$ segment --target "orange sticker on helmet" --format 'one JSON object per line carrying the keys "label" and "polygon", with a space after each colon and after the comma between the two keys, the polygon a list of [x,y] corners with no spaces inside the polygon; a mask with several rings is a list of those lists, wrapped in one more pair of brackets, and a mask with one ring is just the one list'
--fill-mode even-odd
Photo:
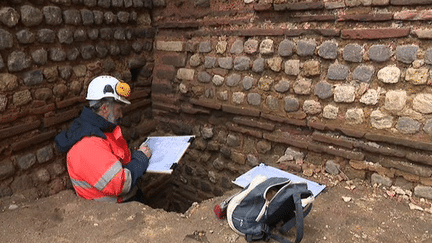
{"label": "orange sticker on helmet", "polygon": [[129,97],[130,95],[131,89],[130,91],[130,86],[126,83],[121,82],[116,85],[116,91],[119,96],[125,97]]}

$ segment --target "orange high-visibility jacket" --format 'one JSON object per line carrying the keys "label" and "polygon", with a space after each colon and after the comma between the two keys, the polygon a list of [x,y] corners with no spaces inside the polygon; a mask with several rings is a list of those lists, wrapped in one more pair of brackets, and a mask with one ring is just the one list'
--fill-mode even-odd
{"label": "orange high-visibility jacket", "polygon": [[58,147],[62,152],[67,152],[67,167],[70,178],[76,192],[81,198],[102,201],[121,202],[131,196],[133,187],[134,187],[148,167],[148,159],[142,151],[136,151],[131,155],[126,142],[122,134],[121,128],[106,120],[89,109],[85,107],[79,118],[76,119],[68,130],[59,134],[55,139]]}
{"label": "orange high-visibility jacket", "polygon": [[77,194],[81,197],[87,199],[91,199],[113,201],[122,201],[121,196],[125,196],[131,189],[131,172],[126,168],[122,167],[131,161],[131,155],[126,143],[121,133],[120,127],[116,127],[112,133],[105,133],[107,139],[103,139],[95,136],[85,137],[74,145],[69,151],[67,155],[67,165],[70,178]]}

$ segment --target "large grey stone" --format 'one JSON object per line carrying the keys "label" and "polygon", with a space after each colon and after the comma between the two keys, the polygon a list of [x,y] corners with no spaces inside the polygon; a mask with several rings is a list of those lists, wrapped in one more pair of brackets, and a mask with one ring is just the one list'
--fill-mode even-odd
{"label": "large grey stone", "polygon": [[199,45],[199,49],[198,47],[199,52],[204,53],[206,53],[211,52],[212,48],[211,46],[211,42],[209,41],[203,41],[205,42],[200,42]]}
{"label": "large grey stone", "polygon": [[53,61],[58,62],[66,60],[66,52],[60,47],[54,47],[49,49],[49,59]]}
{"label": "large grey stone", "polygon": [[284,106],[284,110],[287,112],[293,112],[298,110],[300,106],[298,99],[297,99],[294,97],[285,97],[284,100],[285,105]]}
{"label": "large grey stone", "polygon": [[382,45],[381,44],[377,45],[372,45],[369,49],[368,53],[369,55],[369,59],[373,61],[380,62],[384,62],[390,59],[392,52],[390,46],[386,45]]}
{"label": "large grey stone", "polygon": [[35,7],[28,5],[23,5],[25,6],[21,6],[20,10],[21,14],[21,22],[27,27],[35,26],[40,25],[43,19],[43,15],[41,10]]}
{"label": "large grey stone", "polygon": [[211,81],[212,77],[210,74],[204,71],[200,71],[199,73],[198,71],[197,77],[198,81],[205,83],[209,83]]}
{"label": "large grey stone", "polygon": [[243,40],[236,40],[232,45],[230,51],[231,54],[237,54],[237,55],[243,52],[244,47],[243,46]]}
{"label": "large grey stone", "polygon": [[200,65],[201,63],[201,55],[199,54],[195,54],[191,56],[189,60],[189,64],[193,67],[196,67]]}
{"label": "large grey stone", "polygon": [[204,67],[209,69],[211,68],[215,68],[216,66],[217,58],[215,57],[210,56],[206,56],[204,62]]}
{"label": "large grey stone", "polygon": [[94,23],[94,15],[92,11],[87,9],[81,9],[80,12],[83,25],[93,25]]}
{"label": "large grey stone", "polygon": [[99,30],[101,39],[106,40],[111,40],[113,37],[113,30],[110,28],[102,28]]}
{"label": "large grey stone", "polygon": [[327,76],[329,80],[346,80],[346,79],[348,76],[350,71],[348,66],[342,65],[343,64],[339,64],[335,63],[337,64],[331,64],[329,67]]}
{"label": "large grey stone", "polygon": [[283,79],[277,83],[274,87],[275,91],[281,93],[287,92],[288,91],[290,87],[290,83],[289,80],[285,79]]}
{"label": "large grey stone", "polygon": [[371,82],[374,72],[374,67],[370,65],[361,65],[357,67],[356,67],[353,73],[353,80],[359,81],[368,83]]}
{"label": "large grey stone", "polygon": [[389,178],[385,176],[375,173],[371,175],[371,184],[375,184],[380,185],[387,187],[391,187],[392,184],[392,180]]}
{"label": "large grey stone", "polygon": [[254,77],[249,76],[245,76],[243,79],[242,83],[244,91],[245,90],[250,90],[256,82],[256,79],[252,78]]}
{"label": "large grey stone", "polygon": [[338,43],[334,41],[324,41],[319,47],[318,51],[318,55],[323,58],[326,59],[335,59],[337,58],[338,48]]}
{"label": "large grey stone", "polygon": [[325,99],[329,98],[333,96],[333,89],[332,85],[324,81],[320,81],[322,82],[317,83],[314,88],[314,94],[320,98],[321,99]]}
{"label": "large grey stone", "polygon": [[31,32],[31,31],[27,29],[23,29],[23,30],[17,32],[16,35],[17,38],[19,43],[22,44],[29,44],[33,43],[36,39],[35,34]]}
{"label": "large grey stone", "polygon": [[58,39],[61,44],[71,44],[73,41],[73,33],[71,29],[67,28],[63,28],[59,30],[57,34]]}
{"label": "large grey stone", "polygon": [[31,63],[31,61],[29,57],[27,57],[25,53],[20,51],[13,51],[8,57],[7,65],[10,72],[16,72],[21,71],[25,69],[30,67]]}
{"label": "large grey stone", "polygon": [[11,48],[13,45],[13,37],[11,33],[3,29],[0,29],[0,50],[3,49]]}
{"label": "large grey stone", "polygon": [[397,122],[396,127],[401,133],[406,134],[412,134],[417,133],[420,129],[420,123],[417,121],[409,117],[400,117]]}
{"label": "large grey stone", "polygon": [[264,71],[265,65],[265,59],[260,57],[255,60],[254,61],[252,67],[252,71],[257,72],[255,73],[260,73]]}
{"label": "large grey stone", "polygon": [[419,48],[417,45],[403,45],[401,46],[397,46],[396,51],[396,56],[397,60],[403,63],[407,64],[411,64],[413,61],[417,59],[417,52]]}
{"label": "large grey stone", "polygon": [[266,104],[269,109],[274,110],[278,110],[279,108],[279,102],[278,98],[274,97],[270,95],[266,97]]}
{"label": "large grey stone", "polygon": [[[8,97],[7,99],[6,95],[0,95],[0,112],[1,112],[5,111],[7,106],[8,101]],[[0,89],[1,91],[1,87]]]}
{"label": "large grey stone", "polygon": [[428,121],[427,119],[423,127],[423,131],[429,135],[430,136],[432,136],[432,119],[428,119]]}
{"label": "large grey stone", "polygon": [[258,93],[248,93],[247,96],[247,100],[248,104],[252,105],[257,106],[261,104],[261,95]]}
{"label": "large grey stone", "polygon": [[432,48],[429,48],[425,53],[424,60],[426,64],[432,64]]}
{"label": "large grey stone", "polygon": [[103,17],[103,12],[98,10],[93,10],[94,22],[96,25],[100,25],[103,24],[104,16]]}
{"label": "large grey stone", "polygon": [[220,57],[222,58],[218,58],[218,63],[219,67],[224,68],[222,69],[227,69],[229,70],[233,68],[233,58],[231,57]]}
{"label": "large grey stone", "polygon": [[15,169],[13,163],[8,159],[7,159],[0,162],[0,180],[6,179],[7,178],[11,176],[15,173]]}
{"label": "large grey stone", "polygon": [[312,39],[306,39],[304,40],[299,40],[297,44],[297,54],[300,56],[313,56],[316,48],[316,41]]}
{"label": "large grey stone", "polygon": [[107,56],[109,51],[107,46],[103,44],[97,44],[95,48],[96,53],[98,57],[103,58]]}
{"label": "large grey stone", "polygon": [[234,60],[234,70],[240,71],[244,71],[249,70],[250,66],[250,58],[246,56],[236,56]]}
{"label": "large grey stone", "polygon": [[109,8],[111,4],[111,0],[98,0],[98,6],[104,8]]}
{"label": "large grey stone", "polygon": [[42,12],[44,16],[45,20],[45,23],[49,25],[60,25],[62,22],[63,21],[62,16],[62,11],[60,7],[54,6],[46,6],[42,8]]}
{"label": "large grey stone", "polygon": [[34,63],[38,65],[43,65],[47,63],[47,57],[48,59],[47,51],[44,49],[38,49],[31,52],[31,56],[33,60]]}
{"label": "large grey stone", "polygon": [[120,24],[127,24],[130,18],[130,14],[127,12],[123,11],[119,11],[117,14],[117,19]]}
{"label": "large grey stone", "polygon": [[241,79],[241,76],[239,74],[235,73],[230,75],[226,78],[226,82],[227,86],[232,87],[237,86],[239,83]]}
{"label": "large grey stone", "polygon": [[87,60],[92,58],[96,55],[96,51],[94,46],[89,44],[90,45],[84,45],[80,47],[80,52],[83,59]]}
{"label": "large grey stone", "polygon": [[23,81],[26,86],[30,86],[37,85],[43,83],[43,72],[40,70],[33,70],[24,73],[22,79],[23,77]]}
{"label": "large grey stone", "polygon": [[80,53],[78,49],[74,47],[75,48],[72,48],[68,50],[67,51],[66,56],[67,54],[67,60],[72,61],[76,60],[80,54]]}
{"label": "large grey stone", "polygon": [[36,154],[37,160],[39,163],[43,163],[47,162],[53,158],[54,157],[53,150],[51,145],[49,145],[37,150]]}
{"label": "large grey stone", "polygon": [[50,29],[40,29],[37,34],[38,36],[38,40],[40,43],[47,44],[54,43],[56,38],[56,35],[54,31]]}
{"label": "large grey stone", "polygon": [[13,27],[13,26],[17,25],[20,19],[20,15],[14,8],[10,7],[4,7],[0,9],[0,22],[9,27]]}
{"label": "large grey stone", "polygon": [[63,13],[64,21],[65,24],[76,25],[80,25],[82,21],[81,20],[81,15],[79,10],[71,9],[67,10],[66,9]]}
{"label": "large grey stone", "polygon": [[419,185],[414,188],[414,195],[418,197],[429,199],[432,199],[432,188],[431,186],[427,186]]}
{"label": "large grey stone", "polygon": [[364,50],[364,48],[358,44],[349,44],[347,45],[346,45],[343,51],[343,57],[345,61],[352,62],[358,62],[356,63],[362,62],[363,58]]}
{"label": "large grey stone", "polygon": [[95,7],[97,4],[97,0],[83,0],[83,4],[88,7]]}
{"label": "large grey stone", "polygon": [[335,175],[339,174],[341,170],[340,167],[340,165],[333,160],[328,160],[326,163],[325,171],[330,174]]}
{"label": "large grey stone", "polygon": [[76,29],[74,33],[74,41],[79,42],[81,42],[86,41],[87,37],[87,32],[83,29]]}
{"label": "large grey stone", "polygon": [[295,43],[292,41],[285,39],[282,41],[281,41],[278,47],[278,54],[283,57],[287,57],[292,55],[295,47]]}
{"label": "large grey stone", "polygon": [[104,20],[105,24],[110,25],[112,25],[117,23],[117,17],[113,12],[109,11],[105,12],[104,13]]}

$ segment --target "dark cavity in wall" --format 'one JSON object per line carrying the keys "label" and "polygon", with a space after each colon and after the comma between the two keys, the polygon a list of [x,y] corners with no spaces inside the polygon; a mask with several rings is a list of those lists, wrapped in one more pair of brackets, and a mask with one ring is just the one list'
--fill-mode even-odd
{"label": "dark cavity in wall", "polygon": [[194,180],[188,179],[182,174],[184,170],[177,167],[172,174],[160,174],[146,173],[143,177],[139,184],[139,188],[143,191],[146,200],[145,204],[153,208],[158,208],[170,212],[185,213],[195,201],[199,203],[204,200],[211,198],[213,196],[220,196],[218,195],[209,195],[208,192],[203,192],[201,186],[198,186],[207,183],[202,179],[196,179]]}

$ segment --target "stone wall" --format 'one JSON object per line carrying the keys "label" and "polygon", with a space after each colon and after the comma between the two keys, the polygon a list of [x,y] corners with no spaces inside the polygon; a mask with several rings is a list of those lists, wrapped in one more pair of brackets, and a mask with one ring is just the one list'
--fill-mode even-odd
{"label": "stone wall", "polygon": [[326,169],[335,173],[343,172],[342,179],[362,178],[387,186],[395,185],[414,192],[416,196],[432,198],[432,144],[430,140],[432,119],[432,101],[430,69],[432,62],[432,48],[428,39],[432,38],[428,23],[432,1],[403,1],[393,0],[361,1],[275,1],[269,0],[221,1],[159,1],[153,12],[154,24],[159,30],[155,40],[155,66],[152,87],[152,105],[154,118],[167,133],[184,134],[195,134],[197,138],[185,158],[172,188],[182,188],[188,200],[193,201],[192,195],[205,198],[230,188],[230,181],[240,174],[261,162],[309,176]]}
{"label": "stone wall", "polygon": [[79,115],[81,108],[86,105],[85,98],[87,86],[91,79],[102,74],[109,74],[124,80],[132,86],[131,105],[126,108],[122,126],[128,142],[133,146],[143,140],[155,127],[152,119],[150,95],[151,76],[153,67],[153,41],[156,31],[151,25],[151,1],[131,0],[40,0],[34,1],[10,0],[0,2],[0,197],[17,193],[22,193],[31,199],[56,193],[70,186],[66,170],[65,156],[56,149],[53,139],[59,132],[67,128],[72,120]]}

